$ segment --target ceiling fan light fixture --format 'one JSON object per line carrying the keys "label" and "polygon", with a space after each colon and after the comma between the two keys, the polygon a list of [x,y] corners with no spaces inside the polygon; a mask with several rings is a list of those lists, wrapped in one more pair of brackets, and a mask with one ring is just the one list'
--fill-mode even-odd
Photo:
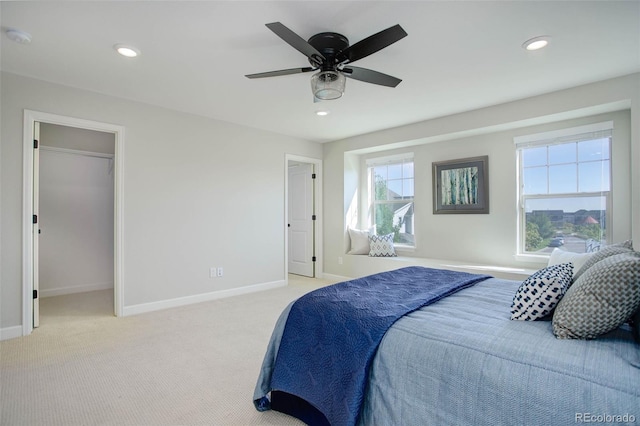
{"label": "ceiling fan light fixture", "polygon": [[343,74],[336,71],[328,70],[330,71],[321,71],[315,74],[311,78],[311,83],[312,91],[315,97],[321,100],[332,100],[340,98],[343,94],[345,89],[346,78]]}

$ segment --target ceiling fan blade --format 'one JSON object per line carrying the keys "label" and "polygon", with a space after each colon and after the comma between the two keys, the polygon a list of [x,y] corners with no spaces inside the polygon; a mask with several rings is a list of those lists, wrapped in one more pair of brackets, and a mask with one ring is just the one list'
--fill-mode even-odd
{"label": "ceiling fan blade", "polygon": [[346,76],[356,80],[389,87],[396,87],[402,80],[392,76],[379,72],[364,68],[356,67],[349,67],[342,70],[342,71]]}
{"label": "ceiling fan blade", "polygon": [[287,75],[302,73],[314,71],[316,68],[307,67],[302,68],[297,68],[280,70],[267,72],[258,73],[246,75],[244,76],[251,79],[258,78],[271,77]]}
{"label": "ceiling fan blade", "polygon": [[370,55],[404,38],[407,34],[400,25],[395,25],[366,38],[344,49],[339,55],[338,62],[343,63],[346,61],[351,63]]}
{"label": "ceiling fan blade", "polygon": [[321,65],[325,58],[322,54],[305,40],[280,22],[276,22],[272,23],[266,24],[267,27],[282,39],[297,50],[301,52],[315,63]]}

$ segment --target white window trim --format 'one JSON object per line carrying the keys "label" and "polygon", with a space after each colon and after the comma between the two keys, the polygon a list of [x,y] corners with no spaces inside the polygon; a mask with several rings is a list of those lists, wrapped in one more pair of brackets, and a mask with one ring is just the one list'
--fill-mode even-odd
{"label": "white window trim", "polygon": [[365,163],[368,168],[375,166],[381,165],[385,165],[395,163],[399,163],[406,160],[414,160],[414,156],[413,153],[401,153],[403,154],[398,154],[381,157],[370,158],[366,159]]}
{"label": "white window trim", "polygon": [[539,145],[549,145],[555,143],[563,143],[580,139],[582,135],[587,134],[609,131],[613,131],[613,121],[606,121],[608,122],[603,122],[552,131],[514,137],[514,144],[521,148]]}
{"label": "white window trim", "polygon": [[[383,156],[381,157],[369,158],[365,160],[367,183],[367,209],[370,213],[368,216],[367,227],[372,230],[376,226],[373,214],[375,201],[372,196],[373,192],[373,177],[371,174],[371,169],[376,166],[381,166],[385,165],[401,163],[405,161],[411,161],[414,165],[414,186],[415,184],[415,166],[414,155],[413,151],[408,153],[403,153]],[[415,239],[416,233],[414,228],[413,237],[414,235],[414,245],[409,245],[401,243],[394,243],[394,248],[398,250],[410,252],[415,250],[417,246],[417,242]],[[415,192],[412,201],[415,210]]]}
{"label": "white window trim", "polygon": [[[516,177],[517,193],[517,225],[518,229],[516,241],[516,253],[513,257],[519,261],[535,263],[549,260],[550,253],[535,254],[526,252],[524,248],[525,222],[526,213],[522,191],[522,179],[523,173],[521,149],[539,146],[546,146],[584,140],[586,135],[597,138],[599,133],[602,133],[602,137],[611,137],[609,162],[612,158],[613,142],[612,138],[614,126],[612,121],[602,122],[528,135],[514,137],[514,143],[517,147],[516,151],[517,169],[518,173]],[[606,202],[607,218],[613,217],[612,211],[613,187],[611,186],[610,190],[605,192],[576,193],[564,194],[547,194],[554,198],[561,198],[561,196],[605,196]],[[610,242],[612,232],[607,232],[607,242]],[[611,224],[608,219],[608,228],[612,228]],[[612,175],[609,182],[613,183]],[[609,171],[612,173],[612,166]],[[530,196],[527,198],[536,198]]]}

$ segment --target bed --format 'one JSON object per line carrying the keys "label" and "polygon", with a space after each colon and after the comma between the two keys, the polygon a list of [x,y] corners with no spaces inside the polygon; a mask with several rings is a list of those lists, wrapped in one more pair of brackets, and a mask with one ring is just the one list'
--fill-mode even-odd
{"label": "bed", "polygon": [[[634,340],[631,328],[625,324],[589,340],[556,338],[551,315],[536,321],[511,321],[515,295],[523,286],[522,282],[457,272],[470,280],[417,307],[411,306],[385,330],[368,360],[360,361],[365,372],[361,393],[355,397],[355,405],[350,405],[349,397],[343,397],[340,383],[330,386],[305,377],[307,368],[318,360],[321,371],[336,368],[336,363],[330,365],[322,356],[326,348],[305,342],[305,352],[314,354],[298,362],[296,352],[278,370],[276,361],[287,359],[278,350],[288,350],[283,338],[298,301],[294,302],[283,311],[274,329],[253,396],[254,404],[259,411],[274,409],[295,416],[309,424],[412,425],[528,425],[606,422],[629,423],[640,421],[640,346]],[[393,280],[394,274],[414,274],[428,268],[411,267],[365,277],[384,281]],[[283,382],[274,378],[279,370],[287,369],[294,364],[302,364],[298,373]],[[296,385],[300,382],[305,389],[317,383],[316,396],[297,395]],[[636,280],[630,290],[640,299],[640,294],[636,261]],[[336,319],[350,325],[353,319],[341,312]],[[350,287],[358,279],[334,285]],[[322,328],[327,326],[325,314],[320,312]],[[336,394],[326,407],[323,397]],[[308,335],[297,328],[295,335]],[[290,391],[287,382],[294,383]],[[357,298],[365,297],[357,291]]]}

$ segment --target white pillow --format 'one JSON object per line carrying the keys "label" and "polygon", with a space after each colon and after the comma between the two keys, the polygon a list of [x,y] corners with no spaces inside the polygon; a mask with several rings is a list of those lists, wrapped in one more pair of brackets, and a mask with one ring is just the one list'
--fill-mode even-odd
{"label": "white pillow", "polygon": [[349,228],[348,231],[350,237],[351,245],[351,250],[346,254],[359,255],[368,255],[370,250],[369,239],[369,230],[361,230]]}
{"label": "white pillow", "polygon": [[573,276],[575,277],[576,274],[587,261],[594,253],[579,253],[569,252],[562,250],[558,248],[554,248],[554,249],[551,253],[547,266],[551,266],[566,263],[573,263]]}

